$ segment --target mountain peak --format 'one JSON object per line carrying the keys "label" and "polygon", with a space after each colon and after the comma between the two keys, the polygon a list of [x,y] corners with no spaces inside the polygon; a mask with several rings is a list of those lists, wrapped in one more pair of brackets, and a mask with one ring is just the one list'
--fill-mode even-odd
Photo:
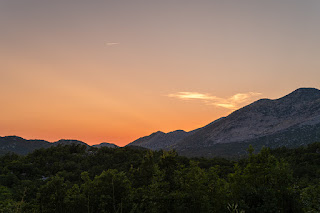
{"label": "mountain peak", "polygon": [[315,88],[300,88],[298,89],[283,97],[283,98],[288,99],[288,98],[293,99],[298,99],[306,101],[315,99],[319,99],[320,97],[320,90],[319,90]]}
{"label": "mountain peak", "polygon": [[307,87],[301,87],[303,88],[299,88],[294,91],[295,92],[320,92],[320,90],[316,89],[317,88]]}

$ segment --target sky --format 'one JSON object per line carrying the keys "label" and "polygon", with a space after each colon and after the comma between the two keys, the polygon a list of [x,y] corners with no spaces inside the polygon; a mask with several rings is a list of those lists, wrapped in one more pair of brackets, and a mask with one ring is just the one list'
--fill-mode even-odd
{"label": "sky", "polygon": [[0,0],[0,136],[16,135],[29,139],[44,139],[52,142],[62,139],[77,139],[90,144],[109,142],[122,146],[140,137],[148,135],[156,131],[170,132],[179,129],[188,131],[201,127],[242,107],[261,98],[277,99],[301,87],[311,87],[320,88],[320,0],[129,0]]}

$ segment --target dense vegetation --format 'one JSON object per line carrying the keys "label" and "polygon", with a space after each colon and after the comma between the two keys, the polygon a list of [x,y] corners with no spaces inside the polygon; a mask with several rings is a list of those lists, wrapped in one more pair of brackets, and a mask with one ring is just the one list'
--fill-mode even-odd
{"label": "dense vegetation", "polygon": [[173,151],[165,152],[161,151],[155,152],[147,150],[130,148],[90,148],[80,145],[59,146],[37,150],[25,156],[9,154],[0,157],[0,212],[74,212],[78,213],[85,212],[185,212],[216,212],[220,213],[229,212],[320,212],[320,143],[316,143],[303,147],[295,149],[280,148],[271,150],[264,147],[258,155],[253,153],[252,147],[248,148],[249,157],[236,161],[219,158],[207,159],[203,158],[191,159],[179,156]]}

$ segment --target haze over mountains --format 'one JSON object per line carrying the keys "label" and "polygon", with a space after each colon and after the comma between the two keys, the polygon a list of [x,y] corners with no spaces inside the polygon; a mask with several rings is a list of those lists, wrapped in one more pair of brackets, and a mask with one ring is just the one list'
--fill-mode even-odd
{"label": "haze over mountains", "polygon": [[[258,152],[262,146],[273,147],[271,148],[283,146],[295,147],[318,141],[320,141],[320,90],[312,88],[301,88],[281,98],[273,100],[267,99],[262,99],[233,112],[229,116],[221,118],[201,128],[188,132],[181,130],[165,133],[159,131],[138,139],[126,146],[137,146],[149,149],[156,150],[164,149],[165,150],[175,149],[178,153],[188,156],[204,156],[208,157],[217,156],[237,156],[245,154],[249,144],[253,145]],[[22,138],[13,136],[7,137],[0,137],[0,154],[9,151],[25,154],[38,148],[46,148],[52,145],[76,143],[79,144],[86,144],[80,141],[72,140],[63,140],[53,143],[41,140],[26,140]],[[117,147],[115,144],[103,143],[93,147],[100,147],[104,146],[113,147]]]}

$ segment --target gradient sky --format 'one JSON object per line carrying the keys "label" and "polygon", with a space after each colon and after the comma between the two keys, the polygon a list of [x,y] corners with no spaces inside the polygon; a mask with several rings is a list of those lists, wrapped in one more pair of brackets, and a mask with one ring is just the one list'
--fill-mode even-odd
{"label": "gradient sky", "polygon": [[29,139],[43,139],[54,141],[63,138],[81,140],[90,144],[108,142],[124,145],[138,138],[159,130],[166,132],[181,129],[188,131],[205,125],[222,116],[226,116],[234,110],[260,98],[278,98],[300,87],[320,87],[320,0],[134,0],[0,0],[0,136],[16,135]]}

